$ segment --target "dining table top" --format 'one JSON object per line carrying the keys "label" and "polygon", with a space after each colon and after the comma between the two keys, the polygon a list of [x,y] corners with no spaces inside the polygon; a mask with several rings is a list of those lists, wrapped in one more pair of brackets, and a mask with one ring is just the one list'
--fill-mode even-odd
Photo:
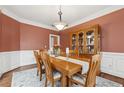
{"label": "dining table top", "polygon": [[58,70],[62,73],[63,73],[68,76],[70,76],[77,72],[81,71],[82,67],[81,65],[70,62],[64,60],[58,59],[55,57],[51,57],[51,61],[53,68],[57,69]]}
{"label": "dining table top", "polygon": [[[69,59],[72,58],[70,59],[75,59],[75,62],[69,62],[71,61],[65,58],[67,58],[66,55],[64,54],[62,55],[61,55],[57,57],[54,56],[56,55],[52,55],[52,57],[50,54],[51,59],[55,61],[53,61],[51,62],[55,69],[56,66],[58,70],[59,69],[60,70],[61,69],[65,74],[65,71],[67,75],[68,73],[76,71],[76,69],[80,69],[85,70],[85,67],[84,69],[82,65],[83,64],[88,66],[89,63],[86,62],[90,62],[93,55],[91,53],[90,55],[88,54],[89,55],[86,54],[78,56],[79,55],[69,55],[68,59],[69,57]],[[77,63],[80,61],[80,63],[82,63],[82,64],[80,64]],[[59,57],[64,57],[62,58],[57,58]],[[41,58],[41,56],[38,57]],[[83,62],[86,63],[84,64],[83,63]],[[77,60],[78,62],[76,62]],[[87,71],[87,68],[86,69]]]}

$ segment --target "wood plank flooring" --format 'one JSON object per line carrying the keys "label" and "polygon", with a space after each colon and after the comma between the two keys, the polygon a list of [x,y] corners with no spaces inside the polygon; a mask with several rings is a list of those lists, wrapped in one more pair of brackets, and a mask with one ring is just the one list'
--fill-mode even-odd
{"label": "wood plank flooring", "polygon": [[34,65],[24,66],[18,68],[8,72],[3,75],[0,80],[0,87],[11,87],[12,73],[15,72],[21,71],[29,69],[34,68],[36,67],[35,63]]}
{"label": "wood plank flooring", "polygon": [[101,77],[114,81],[119,83],[123,85],[124,87],[124,79],[114,76],[112,76],[112,75],[101,72]]}
{"label": "wood plank flooring", "polygon": [[[20,67],[18,68],[8,72],[3,75],[0,80],[0,87],[11,87],[12,73],[14,72],[21,71],[29,69],[34,68],[37,66],[35,65],[28,65],[30,66],[26,66]],[[110,75],[105,73],[101,73],[101,77],[103,77],[110,80],[123,84],[124,87],[124,79]]]}

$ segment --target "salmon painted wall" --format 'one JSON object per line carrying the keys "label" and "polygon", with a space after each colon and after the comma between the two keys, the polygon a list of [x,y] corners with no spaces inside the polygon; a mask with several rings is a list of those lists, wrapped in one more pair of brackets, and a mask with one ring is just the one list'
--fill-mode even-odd
{"label": "salmon painted wall", "polygon": [[49,34],[57,34],[59,33],[48,29],[46,29],[39,27],[34,26],[26,24],[20,24],[20,46],[21,50],[27,50],[38,49],[45,48],[45,45],[48,50],[49,48]]}
{"label": "salmon painted wall", "polygon": [[49,34],[57,34],[59,33],[48,29],[47,29],[35,26],[22,23],[18,22],[15,20],[1,13],[0,14],[0,52],[13,51],[21,50],[25,50],[40,49],[45,47],[45,45],[48,50],[49,46]]}
{"label": "salmon painted wall", "polygon": [[1,39],[0,42],[0,51],[15,51],[20,49],[20,42],[19,44],[20,38],[20,33],[19,28],[20,30],[20,26],[19,22],[18,22],[15,20],[3,14],[2,13],[0,17],[1,21],[0,23],[1,23],[0,38]]}
{"label": "salmon painted wall", "polygon": [[60,34],[59,32],[61,38],[60,39],[60,43],[63,50],[65,50],[66,47],[70,45],[70,40],[69,33],[73,31],[78,31],[80,29],[86,28],[92,25],[99,24],[101,28],[101,50],[105,52],[124,52],[124,41],[123,43],[124,37],[124,9],[123,9],[116,11],[112,13],[106,15],[95,19],[87,22],[85,23],[80,24],[76,26],[70,28],[60,32]]}

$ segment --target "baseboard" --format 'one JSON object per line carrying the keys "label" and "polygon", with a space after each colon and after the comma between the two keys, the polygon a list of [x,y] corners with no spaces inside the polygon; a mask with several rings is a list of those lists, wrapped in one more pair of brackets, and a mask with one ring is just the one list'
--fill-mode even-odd
{"label": "baseboard", "polygon": [[[115,78],[122,79],[124,78],[122,78],[108,73],[102,72],[101,71],[100,76],[104,76],[105,75],[103,74],[108,75]],[[124,81],[124,80],[123,79],[123,81]]]}

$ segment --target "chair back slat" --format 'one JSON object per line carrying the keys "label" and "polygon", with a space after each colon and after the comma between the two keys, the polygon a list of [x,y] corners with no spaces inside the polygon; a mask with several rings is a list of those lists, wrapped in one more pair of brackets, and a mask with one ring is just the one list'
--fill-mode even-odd
{"label": "chair back slat", "polygon": [[37,51],[33,51],[34,53],[35,58],[38,70],[39,69],[40,71],[41,67],[39,56]]}
{"label": "chair back slat", "polygon": [[52,80],[53,79],[52,72],[52,65],[51,64],[49,55],[45,52],[42,52],[41,54],[44,66],[45,66],[45,71],[47,79]]}
{"label": "chair back slat", "polygon": [[100,55],[98,53],[96,56],[95,54],[92,58],[92,63],[91,61],[90,66],[86,80],[85,86],[87,87],[91,87],[95,86],[96,80],[96,73],[98,68],[98,64],[100,60]]}

